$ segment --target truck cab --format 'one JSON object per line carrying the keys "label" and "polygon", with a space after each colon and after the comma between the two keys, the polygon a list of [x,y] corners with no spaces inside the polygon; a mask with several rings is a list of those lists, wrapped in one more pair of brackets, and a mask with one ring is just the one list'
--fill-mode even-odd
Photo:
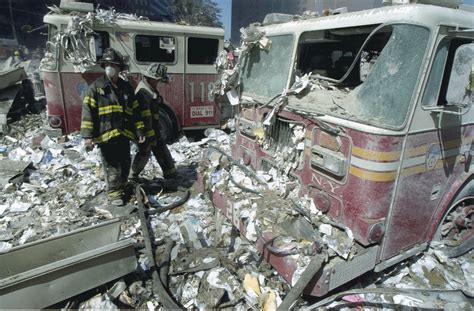
{"label": "truck cab", "polygon": [[[474,14],[457,9],[421,4],[406,4],[350,13],[253,26],[252,31],[272,44],[245,44],[240,60],[240,112],[238,116],[236,137],[231,146],[231,163],[240,162],[256,172],[277,172],[291,184],[297,184],[298,194],[292,201],[284,200],[288,192],[279,193],[254,183],[258,193],[248,191],[248,184],[241,194],[232,193],[231,183],[211,182],[211,199],[247,238],[256,243],[263,255],[290,284],[294,285],[307,269],[312,257],[323,254],[327,259],[304,289],[307,294],[321,296],[367,271],[380,271],[422,251],[433,241],[444,243],[446,252],[455,257],[473,248],[474,180],[473,144],[474,132],[473,90],[474,80]],[[336,231],[345,238],[333,238]],[[289,227],[307,228],[297,232]],[[298,219],[305,219],[306,226],[302,226]],[[246,173],[252,180],[258,175]]]}
{"label": "truck cab", "polygon": [[169,83],[161,85],[159,90],[166,103],[175,113],[180,126],[185,129],[195,129],[219,126],[221,122],[220,105],[214,101],[212,89],[217,76],[214,62],[223,46],[224,30],[220,28],[197,26],[186,26],[173,23],[157,22],[134,18],[123,18],[110,10],[110,14],[118,17],[101,21],[94,12],[70,14],[66,12],[51,12],[44,17],[44,22],[49,26],[49,40],[47,44],[48,52],[42,66],[47,103],[49,125],[53,128],[61,129],[64,134],[79,130],[80,126],[82,98],[89,84],[103,74],[103,69],[95,64],[107,47],[112,47],[128,58],[128,78],[135,87],[141,78],[141,73],[150,63],[160,63],[168,66]]}

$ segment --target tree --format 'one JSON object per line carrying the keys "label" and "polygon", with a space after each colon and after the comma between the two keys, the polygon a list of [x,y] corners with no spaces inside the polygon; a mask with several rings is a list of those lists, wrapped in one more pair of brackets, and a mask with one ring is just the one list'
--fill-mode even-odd
{"label": "tree", "polygon": [[222,24],[220,20],[221,9],[218,7],[217,3],[212,0],[171,0],[171,5],[170,6],[173,13],[177,22],[183,22],[187,23],[191,25],[214,26],[222,27]]}

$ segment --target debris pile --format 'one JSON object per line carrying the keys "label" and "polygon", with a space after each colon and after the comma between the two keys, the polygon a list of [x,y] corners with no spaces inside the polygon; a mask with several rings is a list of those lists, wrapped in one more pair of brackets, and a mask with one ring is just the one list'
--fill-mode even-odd
{"label": "debris pile", "polygon": [[92,26],[96,24],[113,26],[117,20],[147,20],[147,18],[133,14],[118,13],[113,9],[108,10],[98,9],[94,12],[84,13],[73,11],[71,12],[62,10],[56,6],[52,6],[49,13],[60,14],[68,14],[72,16],[70,21],[64,30],[59,30],[45,45],[50,48],[41,62],[41,66],[46,69],[55,67],[57,56],[58,58],[57,47],[61,46],[64,51],[64,58],[73,64],[75,72],[79,72],[84,73],[96,64],[94,45],[95,33]]}
{"label": "debris pile", "polygon": [[[44,107],[45,99],[43,87],[38,68],[39,68],[40,58],[41,51],[38,50],[31,54],[26,48],[23,49],[28,52],[29,59],[22,58],[19,50],[17,50],[14,57],[10,57],[0,63],[0,133],[8,133],[8,122],[12,119],[18,119],[25,111],[38,112]],[[19,49],[22,47],[18,46]]]}
{"label": "debris pile", "polygon": [[[265,172],[252,173],[246,167],[228,157],[232,137],[219,130],[208,129],[206,138],[197,142],[189,142],[185,137],[170,147],[173,157],[177,161],[179,177],[171,182],[161,179],[159,166],[154,157],[147,165],[143,174],[147,181],[143,185],[153,206],[164,207],[175,204],[175,209],[150,209],[148,221],[153,234],[152,241],[156,246],[155,262],[160,268],[160,278],[176,302],[188,309],[232,308],[238,310],[258,309],[275,310],[290,289],[288,283],[295,284],[315,254],[321,254],[346,260],[359,250],[349,229],[340,227],[318,211],[311,200],[298,196],[299,184],[281,169],[273,168]],[[0,162],[8,162],[12,174],[2,171],[2,193],[0,197],[0,252],[6,252],[13,247],[119,217],[122,221],[120,239],[132,238],[139,249],[144,239],[134,203],[121,208],[109,208],[103,195],[105,185],[100,170],[98,149],[86,153],[81,137],[76,134],[55,138],[48,137],[41,129],[45,115],[30,115],[12,124],[10,133],[0,137]],[[431,249],[422,257],[362,280],[354,286],[359,290],[426,288],[473,291],[472,268],[473,264],[472,252],[456,260],[448,260],[435,249]],[[91,294],[70,298],[59,306],[69,308],[140,308],[155,309],[164,306],[154,291],[149,274],[151,265],[144,253],[138,249],[138,268],[135,274],[97,289]],[[206,154],[209,159],[207,183],[210,188],[224,188],[232,193],[234,202],[233,210],[241,221],[242,236],[226,218],[211,205],[206,193],[193,192],[188,201],[178,206],[175,202],[182,199],[181,193],[196,180],[196,169],[206,147],[213,145]],[[368,303],[415,305],[427,301],[427,297],[420,293],[412,299],[402,292],[395,295],[381,293],[347,294],[327,303],[353,305]],[[252,242],[262,237],[268,242],[267,250],[295,260],[298,265],[292,280],[287,283],[263,260]],[[443,300],[432,306],[450,307],[454,303],[445,294]],[[299,129],[294,127],[295,145],[299,143]]]}

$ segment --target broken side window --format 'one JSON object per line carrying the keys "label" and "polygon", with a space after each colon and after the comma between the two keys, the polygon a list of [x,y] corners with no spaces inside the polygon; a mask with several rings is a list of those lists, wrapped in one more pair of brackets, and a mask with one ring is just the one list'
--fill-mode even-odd
{"label": "broken side window", "polygon": [[69,24],[66,29],[61,32],[68,32],[68,35],[63,37],[61,42],[63,55],[64,59],[74,65],[84,69],[88,68],[101,57],[105,49],[110,46],[110,42],[109,33],[106,31],[86,31],[83,29],[75,31],[68,30]]}
{"label": "broken side window", "polygon": [[97,60],[101,58],[105,49],[109,47],[110,47],[110,42],[109,33],[105,31],[96,31],[96,33],[94,36],[94,42],[96,58]]}
{"label": "broken side window", "polygon": [[454,56],[459,47],[474,42],[474,40],[455,38],[444,38],[439,44],[435,56],[422,101],[422,105],[426,107],[444,106],[447,105],[446,95],[453,65]]}
{"label": "broken side window", "polygon": [[137,35],[135,37],[135,54],[137,62],[144,62],[149,63],[153,62],[166,63],[175,63],[176,59],[176,47],[175,38],[166,36]]}
{"label": "broken side window", "polygon": [[[331,57],[328,68],[328,78],[332,85],[328,85],[321,73],[319,81],[316,76],[315,84],[321,84],[307,95],[300,98],[294,98],[290,100],[297,109],[340,116],[340,117],[388,128],[398,128],[403,125],[409,109],[413,93],[417,84],[429,37],[429,29],[420,26],[404,24],[395,24],[376,27],[371,34],[367,34],[370,28],[355,28],[349,29],[343,33],[330,30],[323,34],[331,33],[341,39],[341,35],[347,36],[343,42],[332,43],[332,49],[325,49],[325,54]],[[336,62],[346,57],[350,58],[337,70]],[[306,60],[299,59],[299,65],[309,64]],[[304,54],[300,53],[300,58],[305,58]],[[300,70],[305,70],[304,66],[299,66]],[[338,78],[343,81],[336,81]],[[332,60],[337,57],[337,61]]]}
{"label": "broken side window", "polygon": [[293,35],[282,35],[278,36],[269,36],[268,39],[272,41],[270,50],[264,50],[254,46],[249,52],[241,61],[242,65],[241,75],[242,83],[241,82],[242,91],[247,95],[261,97],[269,99],[282,92],[285,88],[289,77],[289,73],[292,62],[293,40]]}
{"label": "broken side window", "polygon": [[[390,27],[383,28],[373,35],[365,46],[359,57],[357,56],[363,44],[378,25],[322,30],[306,32],[302,34],[299,41],[298,52],[297,71],[300,75],[310,73],[315,76],[320,76],[330,78],[334,80],[340,80],[347,74],[349,75],[342,82],[347,86],[356,86],[365,81],[374,63],[390,37],[391,31]],[[349,73],[348,72],[355,61],[355,65]]]}
{"label": "broken side window", "polygon": [[430,32],[427,28],[413,25],[394,25],[389,27],[393,29],[388,42],[380,54],[371,71],[364,82],[355,92],[356,100],[353,104],[352,109],[357,115],[364,120],[387,127],[400,127],[405,121],[415,88],[418,84],[418,79],[422,62],[425,54]]}
{"label": "broken side window", "polygon": [[58,59],[57,54],[58,56],[58,45],[52,42],[55,42],[55,37],[57,36],[58,32],[58,28],[56,25],[52,24],[48,24],[48,40],[46,44],[46,48],[45,57],[49,61],[42,62],[42,68],[49,70],[53,70],[56,69]]}
{"label": "broken side window", "polygon": [[190,37],[188,40],[188,64],[203,65],[213,65],[217,58],[218,52],[218,47],[219,41],[217,39]]}

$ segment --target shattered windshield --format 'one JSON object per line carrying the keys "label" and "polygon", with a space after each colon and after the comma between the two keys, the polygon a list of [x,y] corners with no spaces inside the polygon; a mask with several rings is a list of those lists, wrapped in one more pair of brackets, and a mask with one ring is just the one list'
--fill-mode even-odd
{"label": "shattered windshield", "polygon": [[400,127],[404,123],[416,84],[429,36],[429,29],[413,25],[401,25],[377,26],[320,31],[302,34],[298,50],[297,75],[311,74],[313,84],[311,92],[304,96],[289,98],[289,109],[329,114],[338,116],[384,127]]}
{"label": "shattered windshield", "polygon": [[271,41],[271,47],[269,51],[255,47],[250,50],[248,55],[242,60],[241,83],[243,92],[251,96],[255,95],[259,97],[263,97],[270,98],[283,91],[286,86],[289,71],[291,64],[291,56],[293,45],[293,39],[292,35],[277,36],[269,37]]}

